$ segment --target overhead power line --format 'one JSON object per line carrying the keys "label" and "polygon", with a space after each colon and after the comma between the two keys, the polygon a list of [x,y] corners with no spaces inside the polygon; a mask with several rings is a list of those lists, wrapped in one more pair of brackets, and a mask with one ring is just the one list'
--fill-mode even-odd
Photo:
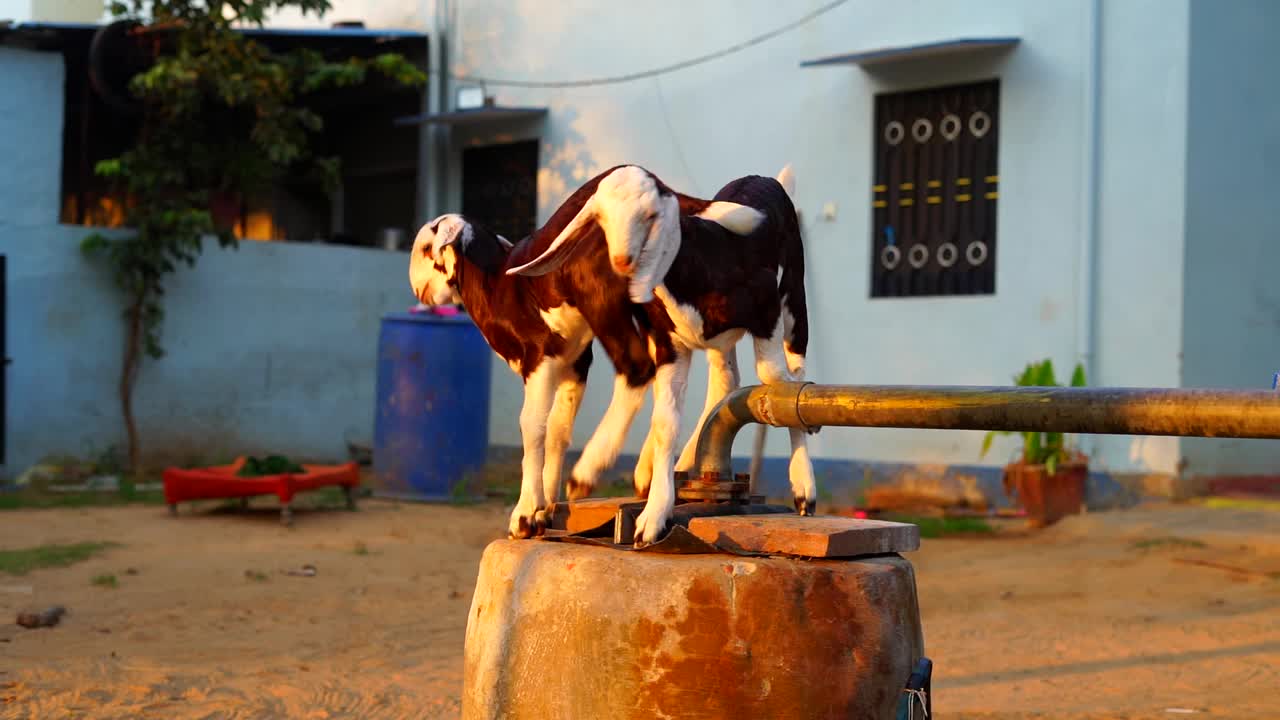
{"label": "overhead power line", "polygon": [[479,83],[485,85],[532,88],[569,88],[595,86],[622,83],[659,76],[719,59],[762,43],[802,25],[846,3],[849,0],[834,0],[783,26],[714,52],[671,64],[647,70],[620,75],[576,80],[541,81],[497,78],[471,75],[454,75],[456,80]]}

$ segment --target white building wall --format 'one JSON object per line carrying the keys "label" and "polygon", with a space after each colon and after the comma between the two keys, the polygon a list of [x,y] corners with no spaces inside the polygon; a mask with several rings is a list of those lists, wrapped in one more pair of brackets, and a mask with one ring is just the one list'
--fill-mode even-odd
{"label": "white building wall", "polygon": [[[1280,4],[1266,0],[1239,0],[1227,3],[1196,0],[1191,4],[1190,64],[1186,200],[1186,226],[1183,381],[1187,386],[1261,389],[1268,387],[1273,373],[1280,370],[1280,216],[1276,211],[1275,177],[1280,170],[1280,86],[1275,81],[1275,69],[1280,66],[1280,46],[1275,42],[1274,29],[1280,26]],[[1280,443],[1274,441],[1187,439],[1183,444],[1189,475],[1280,474]]]}
{"label": "white building wall", "polygon": [[[1184,263],[1188,56],[1188,3],[1184,0],[1106,0],[1102,3],[1100,124],[1096,320],[1097,353],[1093,385],[1176,388],[1181,385],[1182,316]],[[1092,442],[1099,469],[1159,473],[1177,472],[1180,438],[1100,437]]]}
{"label": "white building wall", "polygon": [[[584,88],[530,89],[489,86],[500,105],[548,105],[548,121],[489,132],[454,132],[454,146],[541,137],[540,220],[544,220],[576,185],[616,162],[642,163],[683,191],[710,196],[727,180],[746,173],[773,174],[787,162],[794,164],[806,235],[812,334],[808,379],[831,383],[1005,384],[1026,362],[1050,356],[1066,371],[1085,349],[1077,327],[1089,270],[1081,265],[1090,183],[1086,102],[1096,91],[1100,148],[1094,384],[1179,385],[1181,263],[1188,9],[1185,0],[1105,0],[1097,9],[1085,0],[953,2],[930,0],[891,3],[853,0],[799,28],[724,58],[650,79]],[[1001,77],[999,250],[995,296],[871,301],[868,296],[873,95],[882,92],[978,80]],[[588,1],[469,0],[456,4],[450,40],[454,74],[538,81],[614,76],[691,58],[776,28],[822,4],[742,0],[624,4]],[[812,442],[821,457],[932,463],[976,463],[981,433],[827,429]],[[872,73],[853,67],[799,68],[799,61],[831,54],[956,38],[1012,35],[1023,41],[1012,53],[964,59],[923,60]],[[1096,441],[1101,463],[1110,470],[1173,471],[1177,461],[1177,440],[1110,438]],[[518,445],[519,383],[503,366],[495,365],[491,436],[495,444]],[[333,19],[413,10],[425,21],[434,3],[337,2]],[[606,370],[594,376],[583,408],[579,442],[602,413],[610,390]],[[1095,10],[1102,15],[1100,91],[1087,83]],[[705,365],[697,361],[686,414],[694,415],[705,390]],[[453,156],[450,206],[459,204],[460,151]],[[785,454],[785,433],[771,434],[769,454]],[[1009,439],[986,462],[1001,463],[1016,444]],[[637,450],[644,432],[643,422],[630,433],[628,449]],[[834,220],[822,219],[827,202],[838,209]],[[749,345],[742,345],[740,357],[750,368]]]}
{"label": "white building wall", "polygon": [[96,22],[106,16],[105,3],[100,0],[0,0],[0,21],[10,20],[16,22]]}
{"label": "white building wall", "polygon": [[[1077,107],[1081,96],[1084,12],[1078,3],[988,3],[978,7],[942,2],[915,2],[890,8],[883,3],[853,2],[787,34],[717,61],[649,80],[591,88],[546,91],[495,88],[499,102],[515,105],[549,104],[540,187],[544,219],[576,184],[617,162],[640,162],[682,189],[709,196],[731,178],[748,173],[773,174],[789,161],[795,167],[806,234],[812,335],[808,378],[828,383],[911,383],[1004,384],[1025,362],[1042,357],[1073,358],[1074,266],[1080,234],[1081,115],[1063,109]],[[998,278],[996,296],[872,301],[868,298],[873,94],[879,92],[993,78],[1002,78]],[[667,63],[727,46],[785,23],[812,7],[765,2],[656,3],[645,8],[595,3],[538,4],[493,0],[462,4],[458,21],[457,72],[504,78],[559,79],[620,74]],[[981,434],[828,428],[814,440],[815,454],[829,458],[950,463],[976,462]],[[1024,44],[1008,56],[917,63],[872,75],[852,67],[801,69],[800,60],[881,46],[991,35],[1020,35]],[[512,379],[500,376],[493,423],[493,441],[515,444],[517,394]],[[595,378],[582,417],[599,418],[607,401],[608,384]],[[706,386],[699,363],[689,390],[688,413],[694,413]],[[785,433],[771,433],[770,454],[785,453]],[[821,209],[829,201],[838,209],[834,221],[823,221]],[[636,427],[628,442],[637,450],[645,428]]]}

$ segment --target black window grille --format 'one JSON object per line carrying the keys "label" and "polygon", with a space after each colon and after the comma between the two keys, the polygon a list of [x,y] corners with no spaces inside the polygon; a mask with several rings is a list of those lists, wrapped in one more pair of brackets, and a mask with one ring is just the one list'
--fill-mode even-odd
{"label": "black window grille", "polygon": [[874,175],[872,198],[871,293],[872,298],[995,294],[997,201],[999,196],[997,155],[999,122],[999,80],[990,80],[977,83],[878,95],[875,102]]}

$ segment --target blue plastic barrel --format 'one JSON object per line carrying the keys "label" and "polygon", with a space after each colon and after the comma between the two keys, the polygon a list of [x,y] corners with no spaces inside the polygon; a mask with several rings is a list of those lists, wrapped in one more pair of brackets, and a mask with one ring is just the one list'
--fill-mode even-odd
{"label": "blue plastic barrel", "polygon": [[373,460],[376,494],[418,500],[446,500],[463,476],[483,466],[488,446],[488,422],[490,398],[490,367],[492,352],[468,315],[440,316],[427,314],[395,313],[383,317],[379,345]]}

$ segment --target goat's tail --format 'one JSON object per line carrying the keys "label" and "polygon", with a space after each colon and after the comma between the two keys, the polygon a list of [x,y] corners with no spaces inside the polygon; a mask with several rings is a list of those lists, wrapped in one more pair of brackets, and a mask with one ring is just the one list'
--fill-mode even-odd
{"label": "goat's tail", "polygon": [[791,165],[787,164],[776,176],[776,180],[780,183],[790,199],[795,200],[795,175]]}

